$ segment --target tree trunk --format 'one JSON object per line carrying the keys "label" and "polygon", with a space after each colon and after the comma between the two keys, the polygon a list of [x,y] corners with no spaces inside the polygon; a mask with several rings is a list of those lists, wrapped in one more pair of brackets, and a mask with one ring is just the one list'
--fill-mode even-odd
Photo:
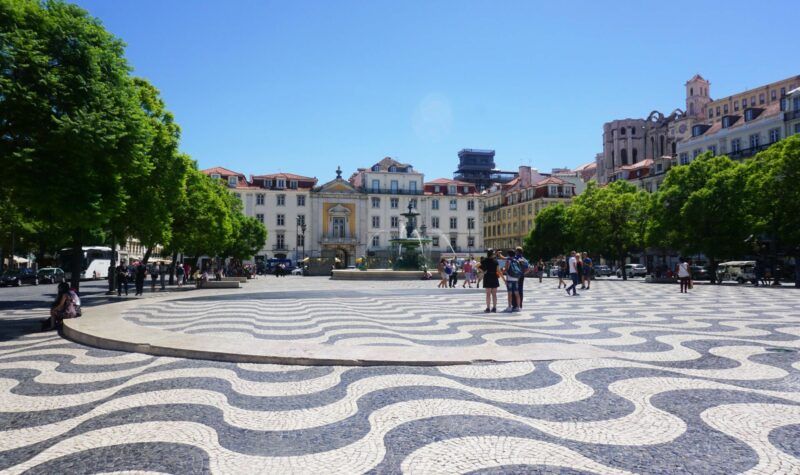
{"label": "tree trunk", "polygon": [[146,265],[147,264],[152,252],[152,248],[146,248],[146,250],[142,260],[142,264]]}
{"label": "tree trunk", "polygon": [[169,285],[174,285],[174,281],[175,271],[177,263],[177,257],[178,253],[176,250],[172,255],[172,262],[169,279]]}
{"label": "tree trunk", "polygon": [[70,268],[71,276],[71,287],[77,292],[79,293],[82,268],[82,230],[76,229],[73,234],[72,257]]}
{"label": "tree trunk", "polygon": [[711,284],[715,284],[722,283],[717,281],[717,265],[713,257],[708,257],[709,259],[709,264],[710,282]]}
{"label": "tree trunk", "polygon": [[627,282],[627,274],[625,270],[625,257],[622,248],[618,248],[618,254],[620,262],[620,267],[622,275],[623,280]]}
{"label": "tree trunk", "polygon": [[108,278],[109,284],[109,292],[112,293],[116,290],[117,286],[116,277],[117,274],[116,269],[117,264],[116,258],[117,254],[116,249],[116,236],[112,231],[111,236],[111,247],[112,251]]}

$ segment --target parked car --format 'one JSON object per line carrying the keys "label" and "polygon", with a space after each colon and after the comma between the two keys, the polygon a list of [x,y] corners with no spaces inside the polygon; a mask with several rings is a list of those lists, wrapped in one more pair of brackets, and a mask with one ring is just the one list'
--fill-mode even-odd
{"label": "parked car", "polygon": [[593,267],[594,277],[608,277],[614,275],[610,267],[606,265],[595,265]]}
{"label": "parked car", "polygon": [[299,267],[295,267],[297,268],[292,269],[290,274],[293,275],[303,276],[303,269]]}
{"label": "parked car", "polygon": [[748,282],[756,282],[755,267],[755,261],[729,261],[718,265],[717,270],[717,279],[720,281],[735,281],[741,284]]}
{"label": "parked car", "polygon": [[693,265],[690,268],[690,272],[693,280],[710,280],[710,274],[705,266]]}
{"label": "parked car", "polygon": [[23,284],[39,285],[39,281],[36,273],[31,269],[10,270],[5,272],[0,277],[0,286],[7,286],[12,285],[17,287]]}
{"label": "parked car", "polygon": [[[624,271],[628,278],[635,277],[645,277],[647,273],[647,267],[641,264],[626,264],[624,267]],[[617,277],[621,278],[622,276],[623,268],[619,268],[616,273]]]}
{"label": "parked car", "polygon": [[51,284],[65,282],[66,280],[64,271],[61,268],[49,267],[39,269],[37,276],[40,283],[46,283]]}

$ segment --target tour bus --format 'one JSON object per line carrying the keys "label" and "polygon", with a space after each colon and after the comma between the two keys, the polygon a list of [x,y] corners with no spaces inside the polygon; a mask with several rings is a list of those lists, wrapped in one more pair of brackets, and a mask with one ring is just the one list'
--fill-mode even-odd
{"label": "tour bus", "polygon": [[[81,280],[92,279],[104,279],[108,277],[108,269],[111,264],[112,250],[110,247],[100,246],[84,246],[82,249],[82,256],[81,263],[82,269],[80,277]],[[71,279],[71,271],[73,251],[72,248],[65,248],[58,252],[58,258],[59,266],[64,270],[67,281]]]}

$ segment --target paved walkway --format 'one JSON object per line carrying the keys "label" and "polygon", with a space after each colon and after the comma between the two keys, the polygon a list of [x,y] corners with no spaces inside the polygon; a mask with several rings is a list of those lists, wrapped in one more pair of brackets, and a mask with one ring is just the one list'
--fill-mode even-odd
{"label": "paved walkway", "polygon": [[458,472],[669,473],[799,473],[800,461],[800,344],[800,294],[794,290],[699,286],[683,300],[675,286],[600,281],[579,297],[568,297],[551,282],[527,284],[532,305],[521,314],[479,314],[481,294],[471,291],[430,289],[427,282],[364,284],[288,278],[256,282],[250,289],[211,298],[195,292],[162,302],[144,301],[124,315],[129,323],[188,336],[226,334],[264,344],[288,338],[334,347],[441,348],[468,349],[490,343],[509,348],[541,340],[587,345],[615,353],[610,357],[432,367],[388,366],[363,367],[274,365],[193,360],[91,349],[46,332],[0,343],[0,471],[76,472],[121,471],[248,473],[454,473]]}

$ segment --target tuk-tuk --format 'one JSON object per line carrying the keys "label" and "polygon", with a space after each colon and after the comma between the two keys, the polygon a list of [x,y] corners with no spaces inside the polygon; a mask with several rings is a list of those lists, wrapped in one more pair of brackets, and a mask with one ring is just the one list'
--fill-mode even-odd
{"label": "tuk-tuk", "polygon": [[757,283],[756,274],[755,269],[756,265],[755,261],[730,261],[728,262],[720,263],[717,268],[717,278],[719,282],[730,281],[735,281],[741,284],[748,282]]}

